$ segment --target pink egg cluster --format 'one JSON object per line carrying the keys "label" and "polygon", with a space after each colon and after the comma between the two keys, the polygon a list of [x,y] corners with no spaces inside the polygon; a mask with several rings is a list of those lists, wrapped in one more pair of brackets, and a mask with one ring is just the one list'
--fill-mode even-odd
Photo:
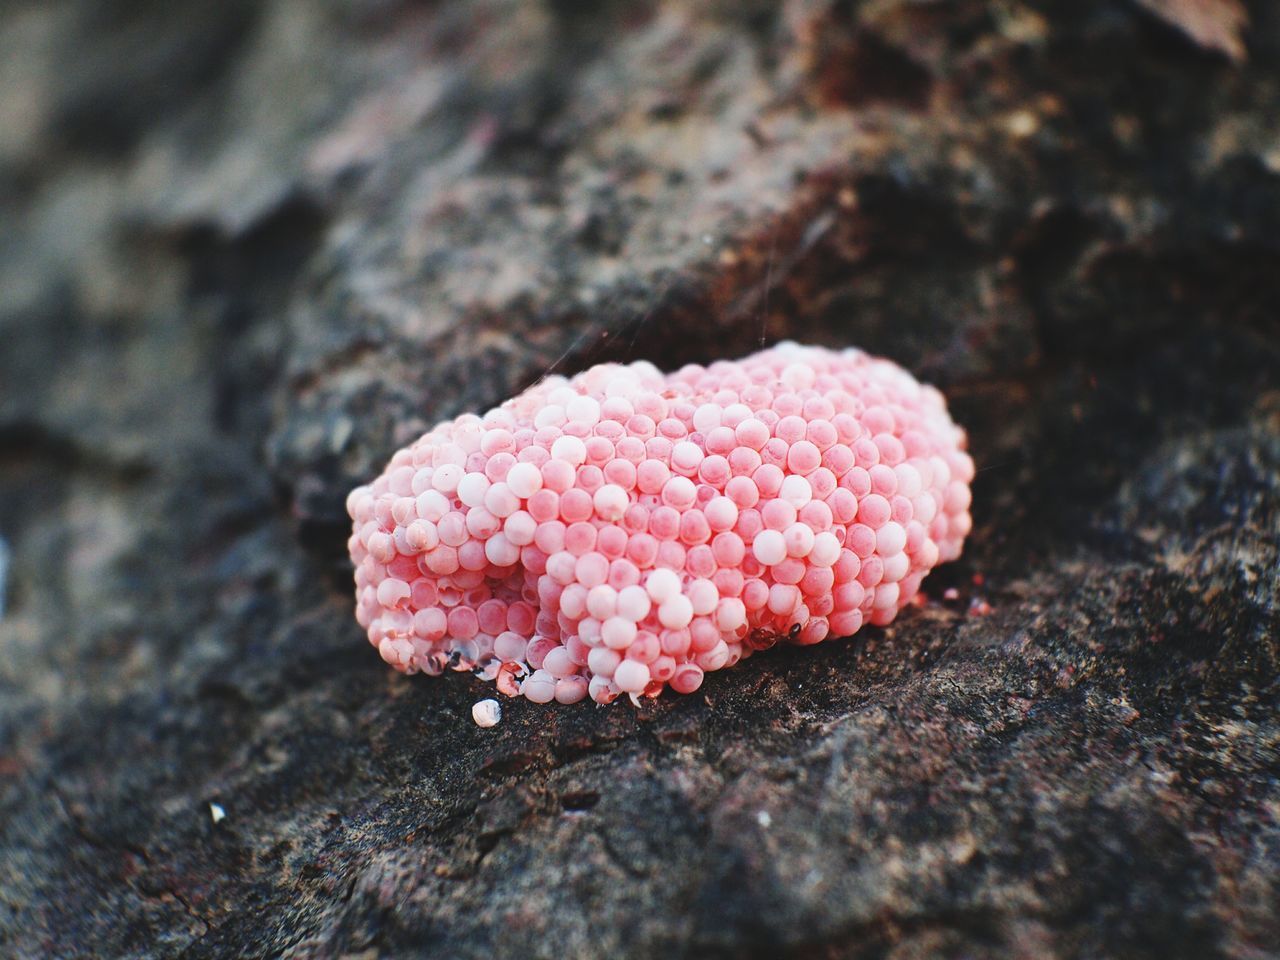
{"label": "pink egg cluster", "polygon": [[358,619],[386,662],[406,673],[469,669],[534,702],[611,701],[622,693],[655,695],[667,685],[684,694],[697,690],[705,676],[781,639],[805,645],[855,633],[865,622],[885,625],[913,598],[931,567],[957,556],[971,525],[969,484],[975,472],[963,432],[949,417],[942,394],[891,362],[854,349],[834,351],[785,343],[743,359],[688,366],[666,377],[648,362],[598,365],[570,379],[552,376],[490,412],[445,422],[397,453],[378,480],[349,494]]}

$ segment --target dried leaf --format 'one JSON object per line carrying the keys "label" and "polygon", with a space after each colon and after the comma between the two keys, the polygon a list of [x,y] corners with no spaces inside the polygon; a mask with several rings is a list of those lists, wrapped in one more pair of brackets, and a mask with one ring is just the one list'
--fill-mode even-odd
{"label": "dried leaf", "polygon": [[1180,30],[1202,48],[1216,50],[1225,54],[1235,62],[1242,62],[1246,56],[1242,33],[1249,23],[1248,13],[1241,0],[1136,0],[1140,5],[1166,22]]}

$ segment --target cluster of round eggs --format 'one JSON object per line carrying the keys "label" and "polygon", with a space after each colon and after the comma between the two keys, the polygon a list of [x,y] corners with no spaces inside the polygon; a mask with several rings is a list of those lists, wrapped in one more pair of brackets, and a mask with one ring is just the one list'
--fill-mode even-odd
{"label": "cluster of round eggs", "polygon": [[466,415],[442,424],[395,455],[380,478],[349,494],[358,619],[386,662],[406,673],[470,669],[535,702],[611,701],[622,693],[655,695],[668,685],[683,694],[697,690],[705,676],[781,639],[804,645],[854,633],[866,622],[885,625],[912,599],[932,566],[957,556],[972,523],[968,512],[974,465],[938,390],[919,383],[899,366],[854,349],[836,351],[784,343],[741,360],[688,366],[666,377],[648,362],[598,365],[570,379],[552,376],[483,416]]}

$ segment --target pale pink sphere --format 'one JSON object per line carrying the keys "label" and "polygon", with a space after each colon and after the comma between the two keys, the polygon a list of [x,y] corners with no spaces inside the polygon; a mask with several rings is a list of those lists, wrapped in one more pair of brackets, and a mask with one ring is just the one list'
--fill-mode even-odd
{"label": "pale pink sphere", "polygon": [[666,377],[647,362],[599,365],[571,378],[551,376],[482,417],[468,415],[440,424],[393,457],[382,475],[349,495],[358,620],[386,663],[405,673],[473,668],[534,703],[611,702],[619,697],[697,691],[706,673],[732,665],[765,642],[781,639],[805,646],[894,620],[935,564],[957,557],[969,529],[973,462],[940,394],[890,362],[853,349],[834,351],[785,343],[740,360],[688,366]]}

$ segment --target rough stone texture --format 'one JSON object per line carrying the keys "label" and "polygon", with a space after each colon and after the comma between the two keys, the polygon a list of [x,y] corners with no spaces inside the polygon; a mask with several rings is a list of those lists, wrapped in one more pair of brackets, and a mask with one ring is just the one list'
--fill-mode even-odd
{"label": "rough stone texture", "polygon": [[[11,557],[0,625],[0,955],[46,957],[1280,957],[1280,136],[1280,12],[1263,0],[627,2],[195,2],[15,0],[0,13],[0,526]],[[883,352],[946,389],[978,460],[974,530],[965,557],[926,582],[930,604],[850,642],[775,651],[711,678],[696,696],[602,709],[507,703],[498,728],[476,728],[469,709],[487,688],[471,678],[405,679],[384,667],[353,621],[341,497],[432,420],[496,402],[545,372],[640,356],[668,368],[785,337]]]}

